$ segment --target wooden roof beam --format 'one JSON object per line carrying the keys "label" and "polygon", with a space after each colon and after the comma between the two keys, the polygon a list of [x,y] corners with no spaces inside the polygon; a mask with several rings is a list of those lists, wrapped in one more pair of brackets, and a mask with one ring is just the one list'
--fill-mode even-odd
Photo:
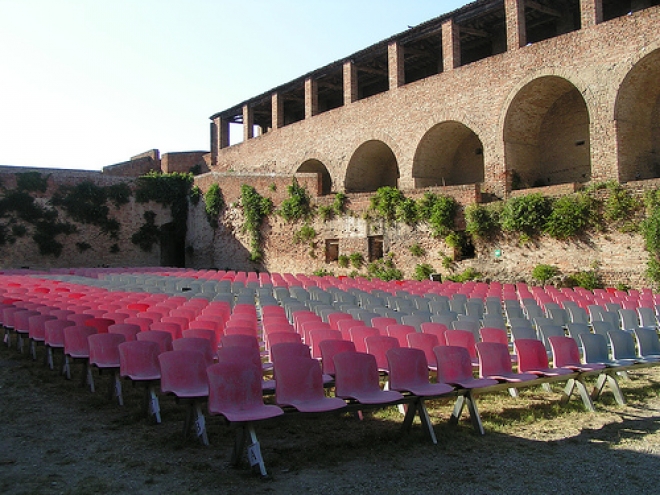
{"label": "wooden roof beam", "polygon": [[548,15],[560,18],[562,17],[560,12],[554,9],[540,4],[532,0],[525,0],[525,6],[529,8]]}

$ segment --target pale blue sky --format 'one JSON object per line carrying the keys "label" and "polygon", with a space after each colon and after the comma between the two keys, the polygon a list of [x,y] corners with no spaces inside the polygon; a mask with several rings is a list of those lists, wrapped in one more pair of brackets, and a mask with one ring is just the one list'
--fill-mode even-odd
{"label": "pale blue sky", "polygon": [[59,0],[0,0],[0,165],[13,165],[97,170],[152,148],[162,152],[209,149],[209,116],[416,25],[465,5],[467,0]]}

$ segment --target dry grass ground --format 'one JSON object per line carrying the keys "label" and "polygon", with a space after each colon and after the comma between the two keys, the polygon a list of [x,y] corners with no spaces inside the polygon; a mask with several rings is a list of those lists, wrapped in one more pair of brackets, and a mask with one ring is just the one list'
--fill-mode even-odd
{"label": "dry grass ground", "polygon": [[466,417],[455,428],[446,424],[452,404],[436,401],[429,405],[439,442],[432,446],[417,423],[408,435],[400,431],[401,417],[394,407],[368,416],[362,422],[347,414],[313,418],[288,418],[258,425],[257,430],[271,480],[263,481],[247,468],[233,469],[227,467],[233,439],[232,431],[218,418],[208,418],[210,447],[203,447],[194,440],[182,441],[183,407],[167,396],[161,399],[163,424],[149,424],[140,413],[141,390],[125,385],[125,407],[120,407],[108,399],[106,391],[109,376],[98,377],[95,395],[80,386],[80,368],[75,368],[73,381],[67,381],[44,365],[3,346],[0,350],[0,494],[88,494],[233,493],[239,490],[251,493],[384,493],[560,493],[583,494],[622,493],[657,493],[657,474],[660,470],[660,368],[635,372],[622,385],[629,404],[619,407],[608,392],[597,404],[597,413],[586,413],[577,398],[562,406],[559,393],[549,394],[540,388],[527,389],[516,399],[505,393],[482,396],[479,403],[487,434],[482,437],[474,433]]}

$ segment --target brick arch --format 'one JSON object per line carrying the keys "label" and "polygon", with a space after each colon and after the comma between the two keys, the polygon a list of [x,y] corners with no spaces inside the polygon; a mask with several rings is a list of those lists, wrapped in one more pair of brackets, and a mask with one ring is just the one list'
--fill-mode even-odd
{"label": "brick arch", "polygon": [[413,161],[412,175],[415,187],[419,188],[443,185],[460,185],[484,182],[484,154],[483,143],[476,133],[463,123],[456,121],[445,121],[435,125],[424,134],[417,147]]}
{"label": "brick arch", "polygon": [[626,75],[619,87],[615,102],[614,115],[617,136],[619,180],[624,181],[660,177],[660,47],[639,60]]}
{"label": "brick arch", "polygon": [[296,171],[296,173],[317,173],[319,177],[319,181],[318,194],[324,195],[329,194],[332,190],[332,178],[325,164],[319,160],[314,158],[311,158],[306,160],[300,165]]}
{"label": "brick arch", "polygon": [[590,116],[588,104],[579,88],[567,78],[556,75],[542,75],[529,81],[517,90],[509,101],[502,126],[506,169],[512,177],[518,177],[520,181],[519,187],[531,187],[574,182],[586,182],[591,179]]}
{"label": "brick arch", "polygon": [[379,188],[385,186],[397,187],[400,174],[397,159],[391,147],[383,141],[377,139],[373,139],[364,142],[357,148],[349,160],[344,181],[344,188],[346,192],[374,192]]}

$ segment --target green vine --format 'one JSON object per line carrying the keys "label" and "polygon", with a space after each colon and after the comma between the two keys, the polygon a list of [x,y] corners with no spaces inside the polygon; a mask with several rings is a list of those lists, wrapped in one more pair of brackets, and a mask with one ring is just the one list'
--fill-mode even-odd
{"label": "green vine", "polygon": [[216,183],[211,185],[204,197],[205,205],[205,213],[210,226],[214,229],[217,229],[218,225],[218,218],[225,205],[225,201],[218,183]]}
{"label": "green vine", "polygon": [[283,201],[278,212],[287,222],[308,218],[312,212],[310,196],[306,189],[298,183],[296,178],[294,177],[292,181],[292,184],[287,187],[287,191],[290,197]]}
{"label": "green vine", "polygon": [[272,212],[273,207],[272,200],[261,196],[254,187],[244,184],[241,188],[241,202],[244,214],[244,220],[243,231],[249,233],[251,237],[250,248],[251,248],[250,257],[250,261],[257,262],[261,260],[263,256],[263,252],[261,244],[261,226],[264,218]]}
{"label": "green vine", "polygon": [[152,250],[153,245],[159,241],[161,232],[159,227],[155,224],[156,214],[153,210],[145,211],[143,215],[145,222],[138,231],[132,235],[131,242],[139,246],[142,251],[149,252]]}
{"label": "green vine", "polygon": [[38,172],[15,173],[16,181],[16,189],[20,191],[45,193],[48,186],[48,180],[51,175],[51,173],[44,177]]}

